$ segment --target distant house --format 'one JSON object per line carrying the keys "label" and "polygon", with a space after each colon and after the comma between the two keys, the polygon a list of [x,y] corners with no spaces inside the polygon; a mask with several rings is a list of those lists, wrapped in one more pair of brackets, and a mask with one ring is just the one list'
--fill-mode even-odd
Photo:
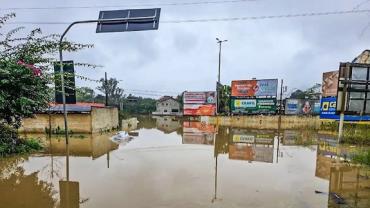
{"label": "distant house", "polygon": [[151,114],[158,115],[172,115],[176,116],[177,115],[181,115],[180,107],[180,103],[177,100],[170,96],[164,96],[157,100],[156,105],[156,111]]}

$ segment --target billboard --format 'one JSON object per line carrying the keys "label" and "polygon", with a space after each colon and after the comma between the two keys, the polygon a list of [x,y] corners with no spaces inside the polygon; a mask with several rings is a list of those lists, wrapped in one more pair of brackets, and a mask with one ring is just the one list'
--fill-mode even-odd
{"label": "billboard", "polygon": [[183,97],[183,101],[184,105],[183,110],[183,115],[194,116],[211,116],[215,115],[216,111],[216,92],[214,91],[205,91],[203,92],[184,92]]}
{"label": "billboard", "polygon": [[184,92],[183,97],[183,103],[186,104],[215,104],[216,102],[216,92],[212,91],[206,91],[204,92]]}
{"label": "billboard", "polygon": [[276,112],[276,98],[265,98],[245,99],[238,99],[232,98],[231,101],[231,109],[233,113],[257,114],[275,114]]}
{"label": "billboard", "polygon": [[[328,97],[326,98],[322,98],[321,101],[320,118],[323,119],[330,119],[339,120],[340,116],[339,114],[336,114],[336,108],[337,98],[335,97]],[[368,115],[359,116],[357,115],[345,115],[344,118],[344,120],[349,121],[368,121],[370,120],[370,116]]]}
{"label": "billboard", "polygon": [[339,71],[330,71],[332,72],[327,72],[323,73],[322,92],[322,96],[325,97],[335,96],[337,95],[338,83]]}
{"label": "billboard", "polygon": [[276,79],[264,79],[262,80],[240,80],[232,81],[231,86],[231,96],[238,97],[250,97],[269,96],[276,97],[277,93],[278,84],[278,80]]}
{"label": "billboard", "polygon": [[292,99],[286,99],[285,108],[285,114],[288,115],[316,115],[320,114],[320,100]]}

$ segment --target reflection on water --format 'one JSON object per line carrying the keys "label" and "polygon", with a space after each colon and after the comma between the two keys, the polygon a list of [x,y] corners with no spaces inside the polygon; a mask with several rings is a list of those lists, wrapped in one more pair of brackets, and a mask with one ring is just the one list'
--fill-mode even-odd
{"label": "reflection on water", "polygon": [[359,147],[337,145],[336,136],[329,133],[306,130],[263,130],[235,128],[211,125],[194,120],[186,120],[170,117],[139,117],[138,129],[131,129],[139,133],[130,142],[123,145],[116,144],[109,139],[115,134],[74,136],[67,147],[62,136],[49,138],[41,136],[47,148],[45,153],[32,155],[28,157],[13,157],[0,160],[0,207],[185,207],[323,207],[370,207],[370,173],[368,169],[352,165],[348,162]]}

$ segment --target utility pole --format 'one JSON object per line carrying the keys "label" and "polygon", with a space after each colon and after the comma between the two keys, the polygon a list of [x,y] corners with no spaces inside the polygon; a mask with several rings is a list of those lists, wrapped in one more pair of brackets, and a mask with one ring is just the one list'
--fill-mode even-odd
{"label": "utility pole", "polygon": [[217,99],[216,106],[216,113],[218,116],[219,112],[219,107],[220,103],[219,98],[220,100],[219,91],[219,85],[221,84],[220,80],[221,66],[221,56],[222,44],[223,42],[227,42],[229,40],[221,40],[218,38],[216,38],[216,40],[219,45],[219,52],[218,69],[218,80],[216,86]]}
{"label": "utility pole", "polygon": [[105,72],[105,78],[104,82],[105,88],[105,106],[108,106],[108,85],[107,72]]}

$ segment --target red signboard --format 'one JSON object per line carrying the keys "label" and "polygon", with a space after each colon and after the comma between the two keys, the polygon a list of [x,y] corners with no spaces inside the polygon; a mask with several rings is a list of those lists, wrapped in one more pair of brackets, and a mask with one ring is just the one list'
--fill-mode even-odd
{"label": "red signboard", "polygon": [[215,115],[216,110],[216,106],[212,104],[184,104],[184,110],[183,115],[200,116],[211,116]]}
{"label": "red signboard", "polygon": [[252,97],[257,96],[255,97],[264,96],[276,96],[277,92],[278,80],[276,79],[264,79],[260,80],[238,80],[232,81],[231,88],[231,96],[240,97]]}

